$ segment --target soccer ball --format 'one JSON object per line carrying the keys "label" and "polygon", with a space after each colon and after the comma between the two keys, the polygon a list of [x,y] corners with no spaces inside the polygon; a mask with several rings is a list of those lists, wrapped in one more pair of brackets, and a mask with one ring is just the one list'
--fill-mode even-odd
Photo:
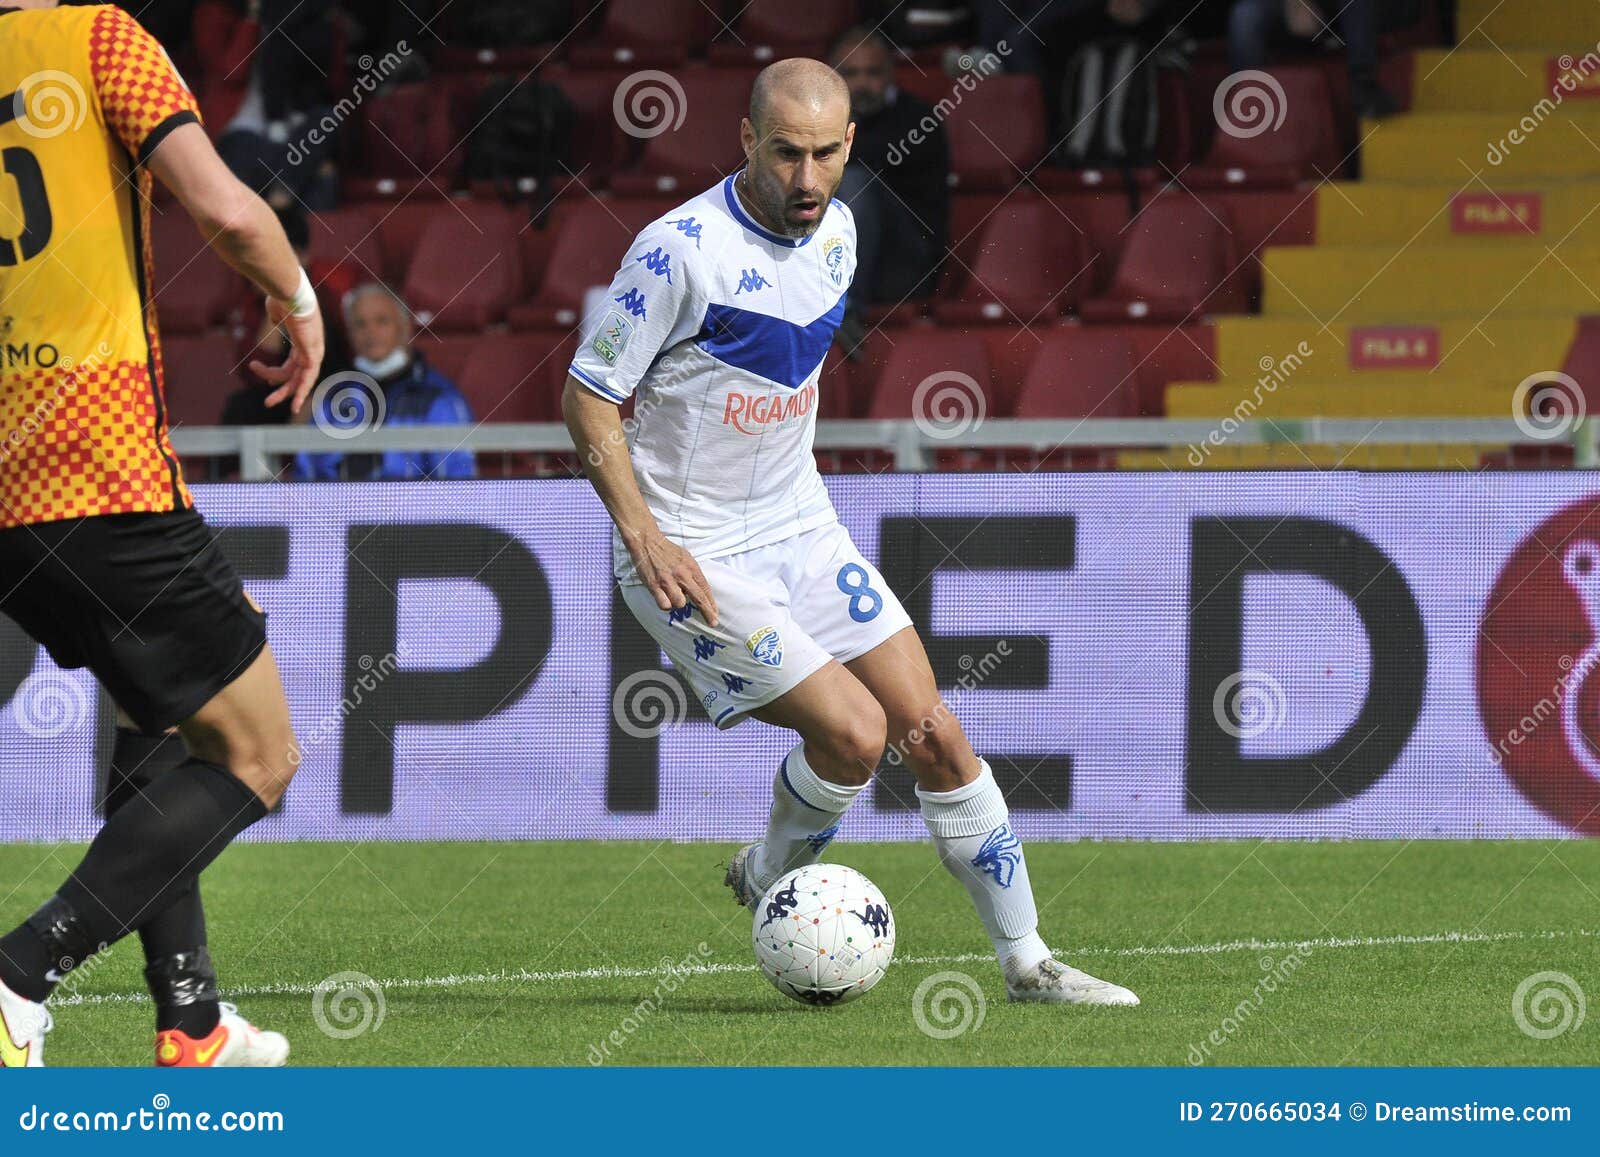
{"label": "soccer ball", "polygon": [[761,970],[781,992],[801,1002],[814,1005],[842,1004],[860,998],[882,978],[893,957],[895,934],[893,916],[879,889],[861,873],[838,864],[815,864],[786,873],[766,892],[756,910],[753,932],[754,952]]}

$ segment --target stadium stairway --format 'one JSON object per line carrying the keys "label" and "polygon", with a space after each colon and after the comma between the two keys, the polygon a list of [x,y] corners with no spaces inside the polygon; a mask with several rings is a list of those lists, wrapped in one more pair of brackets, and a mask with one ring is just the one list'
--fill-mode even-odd
{"label": "stadium stairway", "polygon": [[[1460,0],[1458,47],[1416,50],[1410,62],[1411,88],[1407,114],[1361,125],[1361,181],[1326,183],[1317,190],[1315,244],[1270,247],[1263,253],[1261,314],[1216,321],[1217,381],[1169,384],[1165,413],[1182,418],[1509,417],[1516,386],[1529,376],[1565,370],[1585,384],[1589,342],[1577,343],[1583,316],[1600,312],[1600,5],[1590,0],[1550,0],[1536,5]],[[1430,448],[1426,462],[1411,447],[1370,447],[1353,457],[1345,447],[1223,447],[1205,457],[1206,466],[1228,468],[1274,465],[1477,466],[1485,454],[1471,446]],[[1185,465],[1176,454],[1151,454],[1151,465]]]}

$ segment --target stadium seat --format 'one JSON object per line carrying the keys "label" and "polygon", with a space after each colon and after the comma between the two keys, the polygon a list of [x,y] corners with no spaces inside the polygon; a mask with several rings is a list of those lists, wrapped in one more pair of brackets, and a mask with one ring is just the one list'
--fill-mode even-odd
{"label": "stadium seat", "polygon": [[1229,132],[1219,125],[1205,159],[1184,174],[1184,182],[1194,188],[1240,185],[1281,186],[1336,177],[1343,157],[1330,82],[1319,67],[1268,70],[1282,87],[1284,100],[1271,99],[1257,107],[1264,117],[1282,114],[1282,121],[1259,131],[1254,122],[1241,122],[1245,131],[1256,135]]}
{"label": "stadium seat", "polygon": [[1218,211],[1191,197],[1174,195],[1149,202],[1132,227],[1111,285],[1104,295],[1084,302],[1079,311],[1089,321],[1182,321],[1198,313],[1243,312],[1247,305],[1230,228]]}
{"label": "stadium seat", "polygon": [[560,420],[559,392],[551,390],[553,367],[558,361],[562,377],[570,358],[560,357],[564,335],[560,330],[503,334],[486,334],[478,338],[457,380],[479,422],[552,422]]}
{"label": "stadium seat", "polygon": [[385,267],[379,232],[379,215],[360,205],[307,214],[310,258],[314,261],[325,262],[331,268],[348,269],[358,283],[383,279]]}
{"label": "stadium seat", "polygon": [[603,25],[596,38],[572,45],[568,59],[576,66],[615,66],[646,67],[678,64],[691,55],[703,55],[706,45],[722,23],[714,9],[700,0],[609,0]]}
{"label": "stadium seat", "polygon": [[797,7],[792,0],[749,0],[737,17],[737,25],[727,39],[710,46],[710,58],[716,62],[765,64],[777,59],[799,56],[824,58],[834,39],[858,19],[858,0],[817,0]]}
{"label": "stadium seat", "polygon": [[540,79],[559,87],[573,107],[574,119],[571,141],[571,166],[578,179],[591,188],[602,187],[621,160],[624,135],[614,113],[613,102],[617,88],[630,73],[624,69],[575,69],[565,65],[553,65],[540,72]]}
{"label": "stadium seat", "polygon": [[988,353],[982,340],[975,334],[914,325],[894,332],[865,417],[880,419],[920,417],[942,427],[959,423],[962,417],[996,414]]}
{"label": "stadium seat", "polygon": [[347,197],[354,199],[412,194],[441,196],[457,182],[466,157],[454,121],[454,108],[451,91],[434,83],[415,82],[391,86],[367,102],[362,122],[360,178],[346,177],[343,184]]}
{"label": "stadium seat", "polygon": [[998,205],[980,228],[977,246],[966,268],[959,266],[951,278],[958,287],[955,300],[934,306],[937,319],[957,323],[1012,321],[1027,323],[1073,308],[1092,288],[1089,265],[1083,256],[1080,231],[1049,200],[1037,195],[1017,195]]}
{"label": "stadium seat", "polygon": [[753,73],[745,69],[716,69],[692,65],[674,75],[682,92],[682,100],[668,92],[668,102],[654,106],[666,116],[682,116],[682,124],[648,138],[633,171],[615,173],[611,188],[620,195],[673,195],[677,200],[700,191],[743,164],[738,127],[747,108]]}
{"label": "stadium seat", "polygon": [[430,365],[452,381],[459,384],[463,370],[482,338],[479,334],[436,334],[421,332],[413,337],[413,347]]}
{"label": "stadium seat", "polygon": [[946,122],[950,145],[952,186],[965,190],[1011,190],[1039,163],[1048,145],[1043,95],[1039,80],[1032,75],[998,74],[978,81],[969,93],[946,78],[943,96],[957,102]]}
{"label": "stadium seat", "polygon": [[404,298],[423,325],[446,330],[477,329],[504,319],[508,306],[521,293],[522,279],[519,233],[524,223],[520,215],[495,202],[453,201],[434,215],[420,236],[404,284]]}
{"label": "stadium seat", "polygon": [[244,384],[239,365],[239,343],[230,333],[214,333],[201,335],[176,335],[163,338],[161,345],[169,426],[214,426],[219,422],[227,396]]}
{"label": "stadium seat", "polygon": [[244,286],[238,275],[211,250],[188,215],[176,205],[163,212],[150,213],[151,242],[154,264],[152,283],[162,333],[196,333],[224,323],[230,310],[240,302]]}
{"label": "stadium seat", "polygon": [[1054,327],[1044,332],[1043,345],[1033,362],[1017,398],[1014,416],[1020,418],[1098,417],[1115,418],[1138,416],[1137,379],[1138,362],[1130,342],[1118,332],[1107,328],[1070,325]]}
{"label": "stadium seat", "polygon": [[514,328],[571,327],[579,321],[585,295],[593,286],[609,286],[633,237],[647,224],[673,206],[669,200],[600,200],[587,198],[559,211],[549,228],[556,236],[549,253],[544,277],[532,301],[513,306],[508,320]]}

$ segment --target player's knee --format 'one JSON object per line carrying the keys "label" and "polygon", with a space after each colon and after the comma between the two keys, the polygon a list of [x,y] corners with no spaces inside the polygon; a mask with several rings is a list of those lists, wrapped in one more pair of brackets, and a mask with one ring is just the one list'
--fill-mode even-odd
{"label": "player's knee", "polygon": [[887,723],[883,711],[874,700],[867,698],[862,704],[854,708],[830,728],[824,745],[837,771],[845,777],[844,782],[865,783],[876,769],[886,747]]}
{"label": "player's knee", "polygon": [[301,750],[291,731],[283,734],[231,742],[219,762],[236,778],[254,792],[268,808],[277,806],[300,764]]}
{"label": "player's knee", "polygon": [[897,729],[897,734],[890,736],[890,742],[905,764],[912,770],[920,783],[946,769],[965,764],[970,749],[961,728],[946,704],[941,703],[920,714],[914,722]]}

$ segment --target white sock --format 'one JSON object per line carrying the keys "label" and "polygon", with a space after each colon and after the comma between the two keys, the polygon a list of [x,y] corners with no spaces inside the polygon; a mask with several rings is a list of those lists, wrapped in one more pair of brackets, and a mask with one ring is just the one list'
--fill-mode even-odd
{"label": "white sock", "polygon": [[818,862],[839,828],[837,824],[866,785],[853,786],[831,783],[820,778],[806,760],[802,743],[787,754],[772,785],[774,795],[765,836],[750,864],[757,885],[764,891],[792,868]]}
{"label": "white sock", "polygon": [[1010,827],[1007,805],[986,761],[980,760],[979,778],[953,791],[938,793],[916,789],[922,814],[943,864],[965,886],[992,941],[1002,968],[1029,969],[1051,954],[1037,932],[1037,911],[1022,846]]}

